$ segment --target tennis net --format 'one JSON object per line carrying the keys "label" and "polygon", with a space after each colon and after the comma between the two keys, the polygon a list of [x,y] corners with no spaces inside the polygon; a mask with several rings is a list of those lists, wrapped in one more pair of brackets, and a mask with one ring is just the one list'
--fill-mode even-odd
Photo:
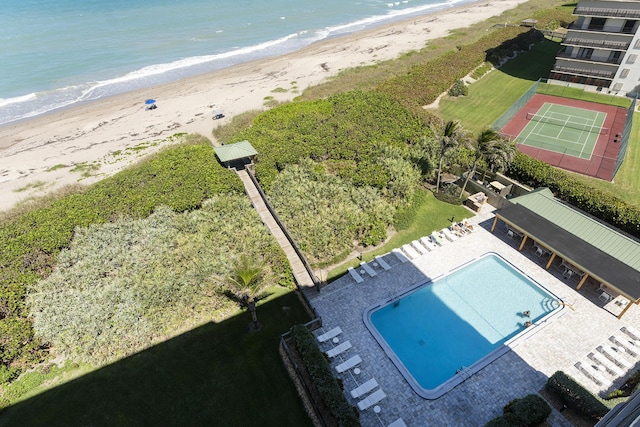
{"label": "tennis net", "polygon": [[529,112],[526,116],[527,120],[537,121],[542,123],[571,128],[582,131],[604,135],[608,135],[609,132],[609,128],[597,126],[597,125],[576,122],[571,120],[572,116],[565,116],[567,118],[551,117]]}

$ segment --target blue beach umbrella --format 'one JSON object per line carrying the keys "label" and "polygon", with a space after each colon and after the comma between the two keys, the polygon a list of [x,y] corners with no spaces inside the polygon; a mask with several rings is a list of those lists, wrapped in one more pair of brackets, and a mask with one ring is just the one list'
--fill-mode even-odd
{"label": "blue beach umbrella", "polygon": [[146,105],[150,105],[155,104],[156,100],[154,99],[147,99],[145,102]]}

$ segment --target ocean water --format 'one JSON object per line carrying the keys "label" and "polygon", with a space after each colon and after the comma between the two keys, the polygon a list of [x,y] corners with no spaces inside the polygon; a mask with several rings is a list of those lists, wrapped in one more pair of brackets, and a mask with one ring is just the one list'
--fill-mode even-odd
{"label": "ocean water", "polygon": [[247,0],[0,0],[0,125],[82,102],[171,81],[252,60],[291,52],[317,41],[474,1],[470,0],[404,0],[395,2],[380,0],[273,0],[269,2]]}

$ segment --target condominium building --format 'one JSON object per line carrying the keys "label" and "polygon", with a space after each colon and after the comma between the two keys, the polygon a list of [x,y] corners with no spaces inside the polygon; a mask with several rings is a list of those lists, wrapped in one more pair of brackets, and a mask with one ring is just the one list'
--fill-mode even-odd
{"label": "condominium building", "polygon": [[555,64],[550,74],[550,79],[565,82],[593,86],[598,90],[632,96],[640,93],[640,23],[640,0],[580,0],[573,13],[578,17],[569,27],[561,49],[557,55]]}

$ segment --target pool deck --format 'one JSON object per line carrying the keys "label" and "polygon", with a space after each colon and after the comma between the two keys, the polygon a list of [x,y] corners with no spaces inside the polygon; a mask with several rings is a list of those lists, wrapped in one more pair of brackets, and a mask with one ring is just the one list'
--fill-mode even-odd
{"label": "pool deck", "polygon": [[[332,368],[358,354],[361,358],[359,375],[352,368],[336,376],[343,380],[346,397],[355,406],[364,397],[352,399],[348,392],[373,377],[387,396],[377,404],[378,413],[371,407],[360,412],[362,426],[387,426],[401,417],[408,426],[481,426],[493,418],[502,414],[502,408],[510,401],[541,390],[549,376],[559,370],[566,372],[593,392],[602,394],[621,384],[625,377],[640,367],[640,356],[627,353],[623,356],[633,367],[619,377],[604,371],[598,375],[603,384],[599,384],[576,367],[577,361],[589,366],[588,355],[601,345],[612,344],[608,339],[626,325],[640,329],[640,306],[633,305],[620,320],[607,310],[595,290],[589,290],[587,286],[576,292],[577,278],[564,279],[557,259],[548,271],[543,268],[549,259],[537,257],[529,242],[522,251],[518,251],[520,239],[508,237],[506,231],[500,223],[493,234],[489,231],[493,221],[493,213],[489,206],[470,220],[476,226],[472,233],[403,263],[392,253],[382,257],[391,268],[386,270],[381,265],[373,266],[377,274],[373,276],[359,267],[356,271],[365,280],[357,282],[352,274],[347,274],[323,288],[321,292],[308,294],[311,303],[321,318],[324,327],[316,331],[317,335],[338,326],[342,329],[338,342],[350,341],[352,347],[332,359]],[[415,393],[366,327],[363,320],[363,313],[370,305],[383,301],[411,286],[428,278],[433,279],[488,252],[496,252],[575,309],[563,308],[561,314],[548,322],[534,326],[536,332],[515,344],[513,349],[438,399],[426,401]],[[551,426],[572,426],[555,409],[548,421]],[[319,345],[325,351],[338,344],[330,340]]]}

